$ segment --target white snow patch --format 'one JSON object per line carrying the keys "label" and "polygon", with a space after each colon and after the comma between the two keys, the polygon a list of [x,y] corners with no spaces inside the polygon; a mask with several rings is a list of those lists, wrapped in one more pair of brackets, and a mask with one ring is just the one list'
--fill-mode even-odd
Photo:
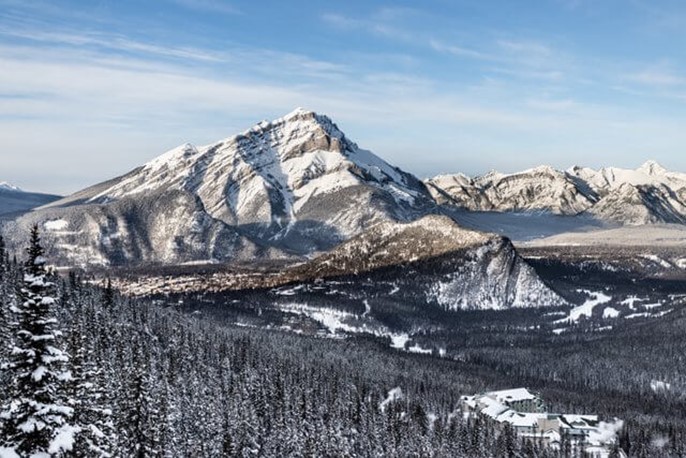
{"label": "white snow patch", "polygon": [[289,288],[280,288],[272,291],[276,294],[283,296],[292,296],[296,295],[299,291],[306,287],[304,286],[306,285],[299,285]]}
{"label": "white snow patch", "polygon": [[649,312],[644,312],[631,314],[626,316],[625,319],[630,319],[652,317],[656,318],[661,317],[672,311],[672,309],[667,309],[669,310],[665,310],[658,313],[652,314]]}
{"label": "white snow patch", "polygon": [[659,301],[655,303],[645,304],[641,305],[647,309],[651,309],[655,308],[660,307],[664,304]]}
{"label": "white snow patch", "polygon": [[417,344],[414,345],[408,348],[408,352],[414,353],[425,354],[431,354],[433,350],[429,349],[423,348]]}
{"label": "white snow patch", "polygon": [[619,316],[620,312],[617,310],[611,307],[606,307],[603,311],[603,318],[615,318]]}
{"label": "white snow patch", "polygon": [[666,391],[670,390],[671,386],[671,384],[663,381],[657,380],[651,380],[650,385],[652,391],[658,393],[656,392]]}
{"label": "white snow patch", "polygon": [[391,348],[399,349],[403,350],[405,349],[405,345],[410,339],[410,338],[408,334],[393,334],[389,337],[391,337],[392,344],[391,342]]}
{"label": "white snow patch", "polygon": [[644,300],[636,296],[629,296],[624,300],[619,303],[622,305],[627,305],[631,310],[635,310],[635,304],[636,302]]}
{"label": "white snow patch", "polygon": [[11,448],[4,447],[0,447],[0,458],[21,458],[19,454],[17,453],[15,449]]}
{"label": "white snow patch", "polygon": [[613,298],[601,292],[595,292],[583,290],[579,292],[584,292],[592,296],[585,303],[571,310],[569,316],[555,321],[554,323],[577,322],[582,316],[591,317],[594,308],[598,305],[606,303],[610,301]]}
{"label": "white snow patch", "polygon": [[669,269],[673,267],[671,264],[659,257],[655,255],[651,254],[644,254],[646,255],[641,255],[641,257],[657,264],[663,267],[664,268]]}
{"label": "white snow patch", "polygon": [[74,435],[82,430],[81,428],[66,424],[62,426],[55,437],[51,442],[48,451],[51,454],[57,454],[61,452],[67,452],[72,450],[75,440]]}
{"label": "white snow patch", "polygon": [[57,220],[52,220],[46,221],[43,225],[46,230],[53,231],[62,231],[68,228],[69,224],[67,220],[61,219],[55,219]]}
{"label": "white snow patch", "polygon": [[40,366],[32,372],[32,379],[37,382],[41,380],[47,372],[49,370],[44,366]]}
{"label": "white snow patch", "polygon": [[362,313],[362,317],[366,317],[370,313],[371,309],[369,302],[365,299],[363,302],[365,306],[365,310],[363,314]]}
{"label": "white snow patch", "polygon": [[392,402],[402,399],[403,395],[401,388],[398,387],[391,389],[388,393],[387,397],[379,404],[379,408],[383,413],[387,406]]}
{"label": "white snow patch", "polygon": [[660,436],[654,437],[651,441],[651,445],[656,448],[661,449],[668,445],[670,441],[668,437],[661,435]]}

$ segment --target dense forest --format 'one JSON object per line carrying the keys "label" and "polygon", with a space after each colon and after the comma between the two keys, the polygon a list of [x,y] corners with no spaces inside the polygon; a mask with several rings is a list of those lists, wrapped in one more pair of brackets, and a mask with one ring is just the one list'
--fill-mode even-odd
{"label": "dense forest", "polygon": [[[142,301],[119,296],[107,282],[80,279],[76,274],[58,276],[47,267],[36,229],[26,253],[8,254],[0,244],[0,388],[1,457],[58,456],[130,457],[305,456],[352,456],[540,457],[565,455],[516,438],[510,430],[499,431],[478,420],[465,420],[456,411],[459,396],[489,388],[512,386],[535,378],[529,369],[518,374],[499,357],[484,351],[459,361],[395,352],[369,338],[334,340],[252,328],[233,327]],[[663,412],[662,420],[628,420],[619,442],[630,457],[685,456],[683,412]],[[559,381],[550,392],[557,392],[566,409],[587,408],[605,391],[590,383],[568,393]],[[613,413],[619,416],[641,410],[640,398],[630,410],[620,402]],[[669,401],[673,409],[683,409],[683,402]],[[624,393],[612,399],[627,400]]]}

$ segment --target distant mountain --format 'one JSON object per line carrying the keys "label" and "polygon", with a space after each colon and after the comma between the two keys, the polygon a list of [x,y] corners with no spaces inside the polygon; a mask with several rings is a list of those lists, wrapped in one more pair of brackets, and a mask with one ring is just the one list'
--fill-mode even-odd
{"label": "distant mountain", "polygon": [[652,160],[634,170],[611,167],[595,170],[576,166],[565,171],[559,171],[547,166],[543,166],[512,174],[493,172],[473,178],[462,175],[443,175],[425,181],[432,195],[439,204],[464,208],[473,211],[520,212],[543,211],[559,215],[588,215],[607,222],[634,225],[660,223],[686,223],[686,174],[668,171]]}
{"label": "distant mountain", "polygon": [[82,264],[180,263],[203,260],[229,260],[299,256],[329,249],[382,221],[410,221],[435,210],[436,205],[422,182],[356,145],[326,116],[300,109],[272,122],[261,122],[246,132],[203,147],[186,144],[172,150],[123,176],[78,192],[19,219],[9,231],[21,232],[35,222],[47,229],[54,255],[68,262]]}
{"label": "distant mountain", "polygon": [[38,193],[26,192],[17,187],[5,182],[0,182],[0,215],[27,211],[36,207],[58,200],[60,196]]}

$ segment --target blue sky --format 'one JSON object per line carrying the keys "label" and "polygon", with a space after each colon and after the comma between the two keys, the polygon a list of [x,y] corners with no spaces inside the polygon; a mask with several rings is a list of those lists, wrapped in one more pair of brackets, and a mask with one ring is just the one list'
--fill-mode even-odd
{"label": "blue sky", "polygon": [[276,118],[300,106],[331,116],[352,139],[392,163],[423,177],[446,172],[484,173],[492,168],[507,172],[546,163],[562,169],[574,165],[635,167],[652,158],[669,168],[686,171],[686,6],[682,1],[608,0],[481,1],[476,0],[385,2],[171,0],[63,1],[0,0],[0,178],[28,189],[66,193],[125,172],[185,141],[203,145],[245,130],[259,120]]}

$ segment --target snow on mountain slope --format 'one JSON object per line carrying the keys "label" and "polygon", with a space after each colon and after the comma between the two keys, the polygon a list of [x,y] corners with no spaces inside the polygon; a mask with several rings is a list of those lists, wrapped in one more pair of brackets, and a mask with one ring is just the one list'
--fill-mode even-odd
{"label": "snow on mountain slope", "polygon": [[191,195],[178,191],[171,191],[163,193],[153,193],[139,199],[124,199],[104,205],[83,205],[43,209],[29,213],[3,227],[11,248],[18,250],[24,244],[30,227],[34,224],[39,224],[48,256],[58,265],[99,266],[155,263],[174,264],[201,260],[206,261],[247,260],[265,258],[283,258],[289,256],[280,250],[258,245],[236,231],[236,229],[208,216],[199,201]]}
{"label": "snow on mountain slope", "polygon": [[615,188],[611,188],[588,212],[603,220],[635,225],[644,224],[667,223],[686,223],[686,206],[679,196],[671,189],[664,184],[656,185],[635,185],[625,182]]}
{"label": "snow on mountain slope", "polygon": [[[221,250],[223,242],[210,249],[196,249],[188,246],[187,240],[202,242],[197,234],[208,230],[243,240],[239,246],[252,245],[256,251],[304,255],[329,248],[359,233],[379,221],[409,221],[434,210],[435,203],[420,180],[394,167],[350,141],[328,117],[299,109],[273,122],[262,122],[243,133],[203,147],[186,144],[172,150],[123,176],[92,187],[44,207],[17,224],[43,223],[49,219],[64,219],[74,228],[85,231],[80,242],[55,234],[55,246],[78,246],[62,250],[70,258],[76,258],[68,253],[87,245],[109,263],[169,262],[202,260],[201,256],[211,255],[212,259],[226,260],[234,258],[236,253]],[[121,250],[113,252],[103,240],[110,240],[113,233],[121,240]],[[153,226],[151,222],[161,218],[172,225]]]}
{"label": "snow on mountain slope", "polygon": [[559,215],[573,215],[586,214],[607,222],[634,225],[660,223],[686,223],[686,174],[668,171],[652,160],[633,170],[610,167],[597,170],[581,167],[573,167],[565,171],[559,171],[547,166],[543,166],[510,175],[494,172],[475,178],[470,178],[463,175],[437,177],[426,181],[428,189],[439,203],[465,208],[470,210],[507,212],[528,211],[544,211]]}
{"label": "snow on mountain slope", "polygon": [[566,172],[581,179],[587,183],[597,192],[601,193],[608,190],[616,189],[625,184],[636,186],[643,186],[641,185],[654,186],[664,185],[677,190],[686,187],[686,173],[670,172],[654,161],[647,161],[635,170],[625,169],[614,167],[602,168],[598,170],[576,166],[570,169]]}
{"label": "snow on mountain slope", "polygon": [[[311,199],[343,189],[358,186],[368,186],[390,198],[394,205],[408,208],[418,200],[428,200],[424,188],[414,177],[391,166],[371,153],[359,148],[347,138],[329,118],[300,109],[272,122],[262,122],[240,135],[200,148],[187,144],[170,151],[146,164],[142,169],[89,199],[90,202],[105,202],[153,190],[170,189],[184,189],[200,197],[207,210],[212,216],[229,224],[272,224],[284,228],[300,220],[300,213],[305,212]],[[351,233],[357,228],[345,227]]]}
{"label": "snow on mountain slope", "polygon": [[565,304],[563,300],[542,282],[534,270],[519,257],[509,240],[495,235],[463,229],[448,217],[431,215],[410,223],[382,223],[299,268],[300,274],[310,278],[320,278],[350,275],[361,275],[374,281],[377,276],[381,279],[397,278],[398,295],[421,295],[423,299],[448,310],[463,309],[499,309],[513,307],[527,307]]}
{"label": "snow on mountain slope", "polygon": [[38,193],[26,192],[17,187],[5,182],[0,182],[0,215],[4,214],[27,211],[31,209],[59,199],[59,196]]}
{"label": "snow on mountain slope", "polygon": [[22,190],[21,189],[9,183],[5,182],[0,182],[0,191],[15,191],[19,192]]}

